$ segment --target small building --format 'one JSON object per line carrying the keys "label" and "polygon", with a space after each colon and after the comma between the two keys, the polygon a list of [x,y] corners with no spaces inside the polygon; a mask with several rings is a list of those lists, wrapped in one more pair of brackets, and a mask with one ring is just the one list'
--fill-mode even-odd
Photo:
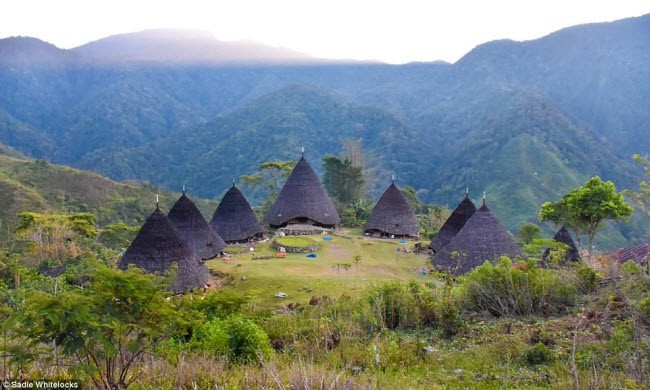
{"label": "small building", "polygon": [[286,181],[276,201],[271,207],[266,217],[266,222],[275,229],[294,224],[305,224],[328,228],[336,228],[340,223],[339,215],[314,171],[306,160],[303,154]]}
{"label": "small building", "polygon": [[434,254],[438,252],[447,245],[452,238],[460,231],[468,220],[476,211],[476,207],[470,199],[466,191],[466,196],[457,206],[445,222],[437,234],[433,238],[429,246]]}
{"label": "small building", "polygon": [[420,228],[417,219],[408,202],[408,201],[394,182],[384,192],[373,209],[364,227],[364,232],[370,234],[374,235],[402,237],[418,237]]}
{"label": "small building", "polygon": [[215,211],[209,224],[225,242],[230,244],[251,242],[264,239],[264,230],[249,203],[239,189],[234,184],[225,194]]}
{"label": "small building", "polygon": [[192,200],[183,192],[182,196],[179,198],[169,212],[168,217],[180,234],[184,240],[201,260],[206,260],[216,257],[227,247],[224,241],[207,222]]}
{"label": "small building", "polygon": [[434,267],[441,270],[450,271],[456,274],[464,274],[487,261],[493,261],[503,256],[514,258],[522,254],[521,250],[507,231],[486,205],[484,200],[483,204],[467,221],[460,231],[440,250],[432,257],[431,261]]}
{"label": "small building", "polygon": [[118,264],[120,269],[126,269],[131,264],[153,274],[162,275],[169,271],[173,264],[177,263],[176,278],[170,282],[170,290],[176,293],[184,293],[199,288],[205,287],[209,279],[209,274],[207,269],[193,252],[191,248],[183,239],[166,215],[158,208],[149,216]]}

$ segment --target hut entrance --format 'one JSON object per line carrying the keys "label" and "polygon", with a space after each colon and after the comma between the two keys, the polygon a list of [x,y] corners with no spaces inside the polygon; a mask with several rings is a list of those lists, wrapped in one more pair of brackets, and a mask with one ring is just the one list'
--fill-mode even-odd
{"label": "hut entrance", "polygon": [[413,235],[395,234],[389,233],[385,231],[377,229],[367,229],[363,232],[367,235],[377,238],[411,238],[418,237]]}
{"label": "hut entrance", "polygon": [[285,226],[288,225],[296,224],[311,225],[316,225],[316,223],[312,220],[306,217],[296,217],[287,221]]}

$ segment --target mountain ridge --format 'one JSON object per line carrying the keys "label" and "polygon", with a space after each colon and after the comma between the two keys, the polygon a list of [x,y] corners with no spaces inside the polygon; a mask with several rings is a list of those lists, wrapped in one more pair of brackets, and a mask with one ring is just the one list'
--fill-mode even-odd
{"label": "mountain ridge", "polygon": [[276,47],[252,41],[222,41],[217,39],[210,33],[201,31],[184,29],[153,29],[130,33],[119,34],[99,39],[71,49],[72,52],[103,61],[115,63],[141,63],[194,64],[215,65],[222,64],[283,63],[309,63],[325,61],[291,49]]}
{"label": "mountain ridge", "polygon": [[[525,205],[506,218],[511,229],[523,220],[533,216],[531,202],[561,196],[561,190],[594,173],[616,181],[619,187],[634,186],[635,167],[629,165],[632,153],[650,154],[650,111],[646,110],[650,97],[650,23],[650,15],[613,22],[568,28],[528,42],[497,41],[478,46],[456,63],[419,63],[404,65],[370,64],[255,64],[224,66],[153,63],[133,65],[82,61],[64,66],[7,65],[0,60],[0,82],[7,86],[0,94],[0,141],[22,152],[79,167],[95,169],[119,178],[129,177],[175,187],[189,174],[202,196],[213,197],[236,175],[251,173],[262,159],[294,159],[299,146],[307,146],[313,163],[326,153],[340,153],[343,137],[364,136],[364,147],[374,155],[369,161],[382,174],[391,171],[407,171],[406,178],[424,200],[453,205],[455,193],[474,177],[486,177],[476,184],[496,193],[518,193],[516,201],[503,196],[499,202]],[[516,191],[503,185],[510,168],[535,165],[557,170],[552,192],[543,192],[529,176]],[[493,145],[476,141],[489,134],[497,139]],[[382,139],[383,145],[369,143],[372,138]],[[185,140],[194,145],[184,152]],[[573,179],[564,183],[561,173]]]}

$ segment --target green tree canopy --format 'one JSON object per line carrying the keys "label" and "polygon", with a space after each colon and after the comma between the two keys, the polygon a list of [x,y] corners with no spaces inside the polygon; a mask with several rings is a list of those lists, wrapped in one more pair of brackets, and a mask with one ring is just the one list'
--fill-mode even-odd
{"label": "green tree canopy", "polygon": [[92,282],[84,289],[67,291],[53,294],[33,290],[28,294],[23,311],[17,314],[14,331],[16,336],[22,338],[21,347],[35,353],[45,344],[54,343],[61,348],[63,354],[80,362],[84,371],[89,375],[96,387],[104,389],[125,389],[134,378],[133,367],[146,353],[151,352],[158,343],[172,336],[182,321],[173,306],[173,301],[166,299],[168,295],[161,280],[134,268],[124,271],[100,267],[90,274]]}
{"label": "green tree canopy", "polygon": [[271,195],[278,194],[285,180],[291,172],[295,164],[294,160],[289,160],[287,161],[270,161],[259,164],[258,172],[251,175],[245,175],[240,178],[244,184],[254,188],[260,188],[268,190]]}
{"label": "green tree canopy", "polygon": [[517,233],[517,237],[525,244],[531,244],[534,238],[538,238],[541,231],[541,228],[537,225],[529,222],[522,224]]}
{"label": "green tree canopy", "polygon": [[18,214],[19,223],[15,231],[18,238],[26,240],[32,243],[32,247],[27,256],[33,261],[40,262],[51,260],[61,265],[66,258],[77,256],[81,252],[78,244],[81,240],[96,237],[98,233],[95,215],[88,213],[56,214],[44,214],[33,212],[23,212]]}
{"label": "green tree canopy", "polygon": [[618,221],[627,220],[634,210],[616,190],[614,183],[610,181],[603,181],[600,177],[596,176],[587,181],[583,186],[572,190],[560,200],[554,203],[546,202],[541,206],[540,217],[541,221],[549,221],[559,225],[565,225],[573,230],[580,245],[580,236],[584,234],[588,239],[590,254],[594,238],[606,220],[613,220]]}

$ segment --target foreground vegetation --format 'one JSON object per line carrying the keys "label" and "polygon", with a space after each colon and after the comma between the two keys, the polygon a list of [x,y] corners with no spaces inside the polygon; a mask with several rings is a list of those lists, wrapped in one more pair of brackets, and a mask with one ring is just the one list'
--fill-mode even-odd
{"label": "foreground vegetation", "polygon": [[[414,388],[647,388],[650,383],[650,278],[633,264],[617,265],[603,263],[598,273],[585,264],[540,269],[535,260],[487,263],[462,278],[433,273],[422,275],[413,270],[411,264],[423,265],[424,256],[403,253],[395,267],[395,242],[332,237],[313,260],[297,253],[282,259],[253,260],[246,250],[230,259],[213,261],[210,265],[227,282],[225,287],[171,298],[162,287],[166,280],[147,275],[136,269],[121,271],[114,269],[115,253],[87,249],[82,245],[77,256],[66,259],[67,271],[56,277],[46,277],[5,257],[0,264],[2,314],[2,375],[6,378],[74,378],[98,388]],[[340,245],[335,254],[357,248],[361,260],[346,270],[333,268],[332,245]],[[282,287],[290,296],[284,300],[270,295]],[[271,251],[262,244],[255,252],[256,257]],[[383,266],[388,272],[375,272]]]}

